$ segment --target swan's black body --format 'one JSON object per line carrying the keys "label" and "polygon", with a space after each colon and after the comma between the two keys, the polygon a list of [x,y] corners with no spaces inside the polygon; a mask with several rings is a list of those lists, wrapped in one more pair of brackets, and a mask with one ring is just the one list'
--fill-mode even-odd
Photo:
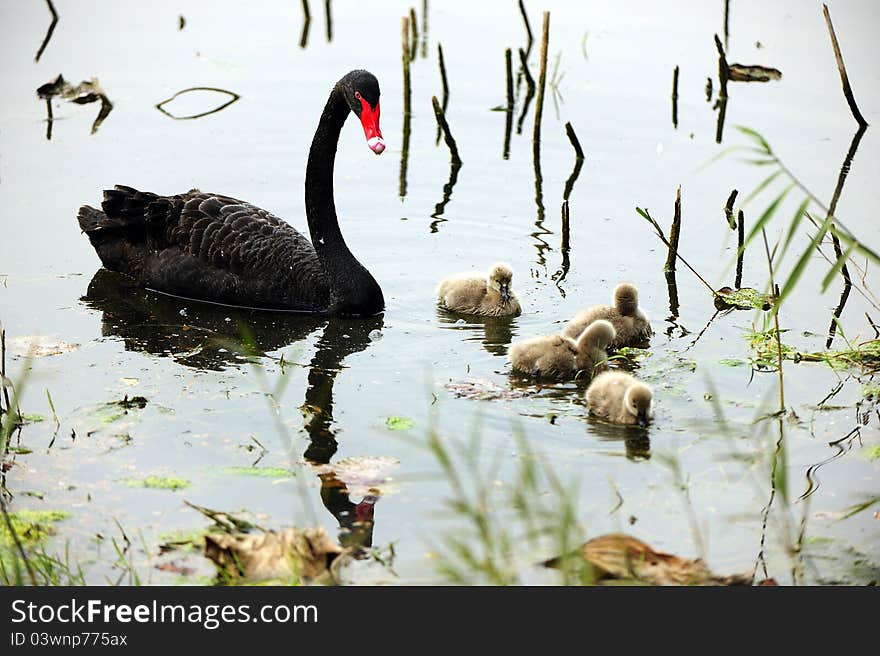
{"label": "swan's black body", "polygon": [[361,117],[362,106],[374,109],[378,133],[378,81],[367,71],[351,71],[336,84],[323,111],[309,154],[305,184],[306,212],[312,243],[284,221],[266,211],[230,197],[193,190],[174,196],[160,196],[120,185],[105,191],[101,211],[86,205],[79,209],[78,220],[106,268],[128,274],[144,287],[189,298],[240,306],[340,316],[370,316],[384,310],[383,293],[374,279],[350,252],[339,229],[333,196],[333,171],[339,133],[350,111]]}

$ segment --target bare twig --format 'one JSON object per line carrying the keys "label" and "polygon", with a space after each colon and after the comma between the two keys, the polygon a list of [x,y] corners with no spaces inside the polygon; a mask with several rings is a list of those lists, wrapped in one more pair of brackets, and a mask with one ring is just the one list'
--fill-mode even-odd
{"label": "bare twig", "polygon": [[328,43],[332,41],[332,21],[331,4],[331,0],[325,0],[324,5],[325,9],[326,29],[326,36]]}
{"label": "bare twig", "polygon": [[527,63],[527,54],[521,47],[518,51],[521,64],[521,68],[527,84],[526,96],[523,105],[522,111],[517,122],[517,134],[522,134],[522,126],[531,101],[535,94],[535,82],[530,73]]}
{"label": "bare twig", "polygon": [[302,0],[303,14],[303,23],[300,42],[300,48],[306,48],[311,20],[311,15],[308,0]]}
{"label": "bare twig", "polygon": [[854,97],[843,60],[840,48],[832,23],[827,5],[823,3],[823,13],[829,32],[840,76],[844,94],[853,116],[860,126],[866,127],[869,125],[859,110]]}
{"label": "bare twig", "polygon": [[410,19],[411,37],[410,59],[411,61],[416,59],[417,55],[418,39],[419,41],[418,24],[415,9],[411,6],[409,15]]}
{"label": "bare twig", "polygon": [[573,170],[566,182],[563,195],[563,200],[567,203],[574,184],[578,177],[584,162],[584,154],[578,139],[570,122],[567,122],[565,126],[566,132],[575,151],[576,158]]}
{"label": "bare twig", "polygon": [[674,127],[677,128],[678,124],[678,105],[677,107],[678,96],[679,66],[676,64],[673,74],[672,93],[671,97],[672,101],[672,119]]}
{"label": "bare twig", "polygon": [[681,189],[679,185],[676,192],[676,197],[674,207],[674,215],[670,231],[669,244],[667,259],[664,268],[665,272],[675,272],[675,263],[677,255],[681,222]]}
{"label": "bare twig", "polygon": [[[449,90],[443,52],[442,44],[438,43],[438,64],[440,72],[442,91],[442,100],[441,107],[444,113],[447,109],[449,94]],[[435,144],[439,144],[441,132],[438,124],[438,126],[435,140]]]}
{"label": "bare twig", "polygon": [[51,38],[59,20],[59,16],[53,4],[52,0],[45,0],[52,17],[52,19],[42,43],[41,44],[35,57],[35,61],[39,61]]}
{"label": "bare twig", "polygon": [[744,249],[744,214],[741,209],[738,213],[737,254],[736,272],[735,279],[734,288],[737,289],[741,288],[743,265]]}
{"label": "bare twig", "polygon": [[582,148],[577,137],[573,128],[570,122],[566,122],[565,127],[566,133],[575,151],[576,159],[580,160],[584,160],[584,153]]}
{"label": "bare twig", "polygon": [[733,189],[727,200],[725,207],[725,216],[728,224],[731,230],[736,229],[736,222],[733,215],[733,211],[736,198],[739,190]]}
{"label": "bare twig", "polygon": [[459,156],[456,142],[452,135],[444,112],[440,106],[439,102],[436,96],[432,96],[432,104],[436,120],[444,136],[445,141],[450,150],[452,162],[460,166],[463,163]]}
{"label": "bare twig", "polygon": [[533,41],[533,36],[529,21],[524,4],[523,0],[519,0],[519,7],[524,23],[527,34],[528,40],[527,46],[525,50],[527,56],[530,52]]}

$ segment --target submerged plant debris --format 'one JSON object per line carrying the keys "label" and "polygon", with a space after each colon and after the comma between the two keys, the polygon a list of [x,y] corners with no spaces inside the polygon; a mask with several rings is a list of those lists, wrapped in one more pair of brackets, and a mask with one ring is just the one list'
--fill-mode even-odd
{"label": "submerged plant debris", "polygon": [[578,553],[552,559],[544,563],[550,567],[560,567],[568,557],[581,557],[591,566],[597,582],[622,581],[627,580],[645,584],[667,586],[692,585],[751,585],[753,578],[753,573],[718,576],[709,571],[702,559],[693,560],[657,551],[644,542],[625,534],[608,534],[590,540],[583,545]]}
{"label": "submerged plant debris", "polygon": [[740,288],[735,290],[730,287],[723,287],[718,289],[714,300],[716,308],[720,310],[735,309],[741,309],[745,310],[752,309],[768,310],[772,308],[773,304],[773,299],[771,295],[763,294],[752,288]]}
{"label": "submerged plant debris", "polygon": [[453,393],[456,397],[474,400],[509,400],[522,398],[534,394],[533,390],[520,389],[501,386],[491,380],[469,380],[463,382],[446,384],[445,388]]}
{"label": "submerged plant debris", "polygon": [[136,478],[125,478],[122,482],[129,487],[138,487],[152,489],[159,489],[175,491],[187,488],[191,486],[191,482],[182,478],[170,477],[148,476],[142,479]]}
{"label": "submerged plant debris", "polygon": [[262,478],[279,479],[295,477],[296,473],[292,470],[276,467],[223,467],[220,471],[225,474],[258,477]]}
{"label": "submerged plant debris", "polygon": [[[22,510],[7,515],[13,531],[20,542],[30,545],[38,544],[44,541],[54,533],[54,524],[67,518],[71,515],[65,511],[49,510]],[[0,549],[12,549],[15,545],[15,540],[5,520],[1,520],[0,525]]]}
{"label": "submerged plant debris", "polygon": [[846,348],[838,350],[811,351],[801,350],[782,341],[778,346],[774,328],[766,331],[748,333],[747,337],[751,347],[755,353],[754,361],[760,368],[775,369],[778,365],[778,353],[781,349],[783,359],[795,362],[824,362],[834,369],[842,369],[853,368],[872,373],[880,370],[880,338],[858,343],[848,344]]}
{"label": "submerged plant debris", "polygon": [[[75,86],[66,81],[60,73],[56,79],[37,88],[36,92],[39,98],[50,102],[54,97],[58,96],[76,104],[88,104],[100,101],[101,105],[99,112],[92,124],[91,133],[94,134],[113,109],[113,105],[103,90],[96,77],[81,82]],[[52,121],[51,106],[47,120]]]}
{"label": "submerged plant debris", "polygon": [[777,80],[781,78],[782,74],[778,69],[757,65],[744,65],[736,63],[729,65],[729,75],[728,80],[736,82],[767,82],[771,80]]}
{"label": "submerged plant debris", "polygon": [[79,348],[79,344],[69,342],[48,336],[38,335],[31,336],[18,336],[8,340],[10,350],[22,355],[27,355],[35,357],[45,357],[58,355],[73,351]]}
{"label": "submerged plant debris", "polygon": [[346,551],[330,539],[323,527],[301,529],[292,527],[277,532],[273,531],[251,534],[208,533],[204,539],[204,555],[217,565],[221,580],[234,581],[239,578],[248,581],[276,581],[286,583],[338,583],[338,570],[345,560],[339,557]]}
{"label": "submerged plant debris", "polygon": [[316,472],[320,475],[332,474],[337,485],[344,485],[351,494],[376,496],[381,494],[386,495],[395,491],[393,484],[394,479],[389,474],[401,464],[397,458],[383,456],[349,457],[334,463],[314,466]]}

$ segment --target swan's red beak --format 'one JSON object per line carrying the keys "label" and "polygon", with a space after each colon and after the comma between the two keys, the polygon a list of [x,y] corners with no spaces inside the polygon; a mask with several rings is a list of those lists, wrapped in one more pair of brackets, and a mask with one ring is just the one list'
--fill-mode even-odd
{"label": "swan's red beak", "polygon": [[368,147],[379,156],[385,149],[385,143],[379,126],[380,106],[378,101],[373,109],[365,99],[361,96],[360,100],[362,107],[360,118],[364,131]]}

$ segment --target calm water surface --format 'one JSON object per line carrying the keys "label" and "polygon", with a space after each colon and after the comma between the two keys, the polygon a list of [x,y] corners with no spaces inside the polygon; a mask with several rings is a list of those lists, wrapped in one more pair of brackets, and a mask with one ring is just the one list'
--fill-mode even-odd
{"label": "calm water surface", "polygon": [[[807,187],[828,203],[854,132],[818,3],[731,2],[729,61],[777,67],[784,77],[768,84],[731,84],[723,144],[715,143],[717,113],[706,99],[706,78],[718,76],[713,33],[723,34],[722,2],[527,3],[533,31],[539,35],[542,9],[552,14],[538,187],[532,155],[533,105],[505,157],[505,99],[504,49],[526,46],[517,3],[430,2],[426,48],[412,64],[412,118],[404,175],[400,23],[409,3],[332,3],[332,39],[328,39],[322,3],[314,3],[306,47],[300,47],[303,14],[297,2],[55,2],[60,20],[39,61],[33,60],[51,19],[45,4],[0,2],[0,47],[5,100],[0,107],[0,316],[11,344],[10,373],[19,376],[27,337],[38,335],[79,345],[74,351],[35,359],[22,407],[48,419],[23,428],[20,445],[30,448],[5,475],[13,509],[69,510],[48,548],[69,548],[93,583],[113,574],[115,522],[143,540],[133,559],[144,582],[201,582],[212,566],[198,555],[157,554],[168,533],[204,528],[203,518],[182,502],[247,513],[269,527],[316,523],[347,542],[354,511],[375,480],[327,473],[349,458],[373,458],[384,477],[367,540],[377,547],[395,546],[394,574],[367,562],[354,563],[348,577],[359,582],[436,583],[437,544],[465,527],[444,510],[450,487],[423,444],[432,424],[452,449],[480,423],[482,465],[502,463],[492,480],[499,516],[516,521],[506,496],[520,455],[512,433],[518,427],[573,491],[586,537],[624,530],[663,550],[692,557],[700,550],[668,459],[678,460],[711,568],[722,573],[751,570],[759,550],[776,424],[754,420],[778,408],[776,374],[751,371],[746,333],[761,319],[751,310],[718,314],[702,284],[680,265],[678,318],[670,318],[663,245],[633,209],[644,206],[667,227],[677,186],[683,189],[682,255],[716,287],[732,284],[736,241],[721,210],[733,187],[744,197],[767,173],[732,156],[705,165],[726,146],[747,144],[735,124],[759,130]],[[76,223],[76,209],[116,183],[171,195],[194,187],[246,199],[305,229],[303,185],[306,157],[318,116],[334,81],[351,68],[367,68],[380,79],[385,155],[370,154],[355,120],[342,131],[336,168],[336,203],[346,241],[383,287],[388,307],[382,317],[361,321],[261,316],[185,302],[139,290],[104,270]],[[806,581],[862,583],[877,579],[878,523],[870,510],[839,522],[841,510],[878,494],[877,415],[862,398],[868,378],[814,363],[786,364],[788,507],[795,524],[806,517]],[[446,386],[470,382],[510,390],[506,351],[510,340],[554,331],[581,307],[606,302],[621,279],[636,283],[657,332],[637,374],[655,385],[656,421],[645,433],[609,427],[587,419],[580,385],[518,388],[526,397],[490,400],[460,398]],[[437,311],[432,292],[441,276],[463,270],[484,270],[497,259],[510,262],[525,313],[512,321],[461,321]],[[859,105],[870,124],[880,124],[880,80],[874,31],[880,8],[867,1],[829,3]],[[866,244],[878,247],[880,144],[874,126],[862,138],[836,212]],[[816,257],[780,317],[788,341],[804,349],[822,349],[841,283],[819,294],[827,263]],[[46,107],[34,90],[60,73],[73,83],[96,76],[115,108],[93,135],[97,105],[54,101],[52,139],[46,139]],[[153,106],[193,85],[225,88],[242,96],[223,111],[195,120],[174,121]],[[435,46],[443,45],[450,89],[447,115],[464,163],[449,195],[449,155],[436,136],[431,95],[442,95]],[[561,250],[561,203],[575,158],[562,126],[570,120],[587,155],[570,197],[570,254]],[[779,499],[770,514],[766,553],[770,576],[791,583]],[[848,340],[874,337],[864,315],[880,316],[854,291],[841,318]],[[743,285],[765,289],[767,263],[757,242],[745,255]],[[522,544],[523,583],[553,583],[556,575],[529,566],[552,554]],[[128,487],[123,480],[151,475],[182,477],[192,486],[176,492]],[[108,418],[104,404],[129,394],[148,398],[146,407]],[[775,242],[802,198],[792,193],[767,234]],[[225,100],[181,97],[176,111],[197,114]],[[258,466],[293,470],[295,477],[236,475],[259,459]],[[670,95],[673,67],[680,66],[678,127],[672,125]],[[772,197],[768,192],[746,207],[747,230]],[[195,569],[187,578],[156,568],[169,559]],[[50,391],[61,424],[55,439],[46,390]],[[407,430],[388,429],[394,416],[413,421]],[[514,120],[522,111],[526,83],[519,83]],[[809,235],[803,228],[791,251],[802,253]],[[537,79],[538,43],[527,60]],[[250,348],[238,336],[242,324],[252,333]],[[796,258],[790,254],[778,275],[784,278]]]}

